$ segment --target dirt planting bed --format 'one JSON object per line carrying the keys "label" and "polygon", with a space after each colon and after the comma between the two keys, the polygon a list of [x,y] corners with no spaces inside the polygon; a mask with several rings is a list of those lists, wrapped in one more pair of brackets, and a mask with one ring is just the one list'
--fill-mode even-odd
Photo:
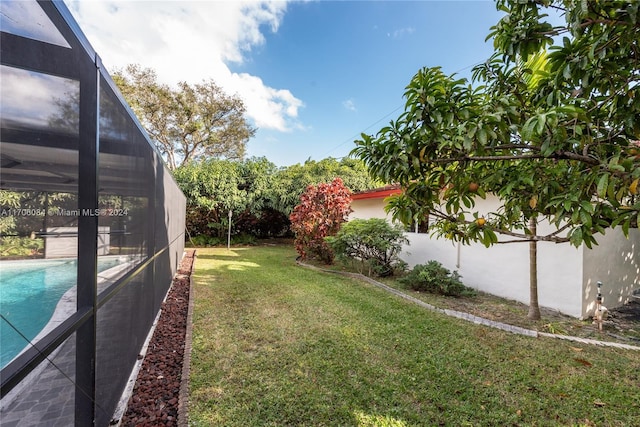
{"label": "dirt planting bed", "polygon": [[121,420],[121,426],[133,426],[137,427],[154,426],[178,426],[178,409],[182,376],[189,301],[190,276],[192,271],[195,251],[191,250],[187,252],[180,265],[177,273],[167,297],[161,308],[161,314],[146,353],[125,413]]}

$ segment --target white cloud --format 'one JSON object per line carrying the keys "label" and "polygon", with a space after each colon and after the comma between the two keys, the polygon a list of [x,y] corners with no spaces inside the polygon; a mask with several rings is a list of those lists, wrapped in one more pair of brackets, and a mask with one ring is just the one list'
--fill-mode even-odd
{"label": "white cloud", "polygon": [[60,109],[59,104],[68,104],[70,108],[77,107],[77,103],[79,87],[78,82],[73,80],[2,65],[2,79],[0,79],[0,98],[4,101],[0,106],[0,112],[3,119],[22,123],[37,127],[46,126],[51,119],[55,119]]}
{"label": "white cloud", "polygon": [[287,9],[287,2],[282,0],[266,1],[85,1],[65,0],[69,8],[108,69],[113,70],[134,63],[154,69],[161,81],[172,84],[182,81],[197,83],[205,79],[212,79],[230,94],[238,94],[244,101],[247,108],[247,116],[253,120],[258,127],[286,131],[301,125],[297,121],[298,109],[304,104],[288,90],[268,87],[259,77],[232,72],[227,64],[243,62],[250,51],[265,42],[263,31],[277,31]]}
{"label": "white cloud", "polygon": [[402,28],[395,30],[391,33],[387,33],[387,36],[392,38],[397,39],[404,37],[405,35],[409,35],[414,33],[415,32],[415,28],[411,27],[405,27],[407,28]]}
{"label": "white cloud", "polygon": [[350,111],[357,111],[354,100],[350,98],[342,102],[342,104],[344,108]]}
{"label": "white cloud", "polygon": [[292,94],[289,90],[283,89],[275,89],[264,85],[263,81],[258,77],[243,73],[230,75],[227,88],[232,89],[232,93],[237,93],[241,95],[245,101],[248,113],[252,111],[251,116],[259,128],[268,128],[283,131],[289,131],[294,127],[300,127],[296,119],[298,115],[298,110],[304,104]]}

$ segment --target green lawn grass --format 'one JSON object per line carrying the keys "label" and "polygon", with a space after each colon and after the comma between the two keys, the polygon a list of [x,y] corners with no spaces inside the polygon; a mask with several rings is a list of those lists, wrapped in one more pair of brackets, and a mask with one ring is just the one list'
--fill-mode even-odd
{"label": "green lawn grass", "polygon": [[194,277],[193,346],[191,364],[189,422],[193,426],[553,426],[640,426],[640,352],[591,346],[549,339],[523,337],[476,325],[429,311],[359,281],[303,268],[295,264],[296,253],[291,246],[262,246],[258,247],[198,249]]}

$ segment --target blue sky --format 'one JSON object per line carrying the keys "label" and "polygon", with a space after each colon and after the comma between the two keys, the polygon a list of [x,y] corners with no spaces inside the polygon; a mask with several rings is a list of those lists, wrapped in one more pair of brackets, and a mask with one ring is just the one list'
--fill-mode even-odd
{"label": "blue sky", "polygon": [[248,145],[248,156],[265,156],[280,167],[302,162],[310,158],[316,160],[347,155],[361,132],[373,134],[402,112],[404,88],[419,69],[425,66],[441,66],[447,74],[456,72],[463,77],[470,77],[471,67],[489,57],[493,50],[491,41],[484,42],[489,30],[501,17],[492,1],[348,1],[262,2],[200,1],[196,2],[102,1],[79,2],[67,0],[67,5],[108,69],[112,70],[133,62],[155,69],[161,81],[171,84],[184,80],[193,83],[212,78],[226,90],[243,98],[247,107],[247,117],[259,129]]}

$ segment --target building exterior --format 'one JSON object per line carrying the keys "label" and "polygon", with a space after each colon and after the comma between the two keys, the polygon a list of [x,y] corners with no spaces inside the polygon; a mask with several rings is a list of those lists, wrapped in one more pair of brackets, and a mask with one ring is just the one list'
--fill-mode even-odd
{"label": "building exterior", "polygon": [[[598,291],[597,282],[602,282],[603,305],[609,308],[620,306],[628,302],[633,292],[640,289],[640,229],[631,229],[627,240],[619,229],[615,229],[598,238],[599,245],[589,249],[584,246],[577,248],[568,244],[558,244],[547,242],[538,242],[538,290],[540,306],[547,307],[578,318],[586,318],[593,315]],[[459,272],[465,285],[499,296],[529,304],[529,258],[528,245],[524,243],[497,244],[487,248],[481,244],[462,245],[442,238],[432,237],[428,232],[418,232],[414,229],[406,234],[411,244],[404,249],[400,257],[411,266],[437,260],[450,270]],[[354,194],[350,219],[391,218],[384,211],[385,197],[401,192],[399,188],[387,188]],[[488,196],[486,200],[478,199],[475,207],[481,212],[490,212],[497,204],[497,199]],[[548,224],[540,224],[539,228],[552,227]]]}
{"label": "building exterior", "polygon": [[[55,307],[46,307],[38,294],[18,310],[5,310],[9,302],[4,296],[9,286],[9,274],[0,261],[0,277],[3,296],[0,328],[4,358],[5,338],[23,339],[20,353],[8,356],[1,371],[0,423],[4,426],[105,426],[109,425],[183,255],[186,200],[145,131],[123,99],[102,63],[62,1],[0,1],[0,209],[0,249],[14,258],[11,263],[49,264],[61,261],[73,267],[63,283],[68,289]],[[19,325],[17,315],[31,319],[52,317],[36,336],[29,335]],[[23,296],[33,289],[35,276],[23,269],[13,276]],[[100,268],[107,259],[117,266],[101,272]],[[60,279],[61,274],[52,273],[46,279]]]}

